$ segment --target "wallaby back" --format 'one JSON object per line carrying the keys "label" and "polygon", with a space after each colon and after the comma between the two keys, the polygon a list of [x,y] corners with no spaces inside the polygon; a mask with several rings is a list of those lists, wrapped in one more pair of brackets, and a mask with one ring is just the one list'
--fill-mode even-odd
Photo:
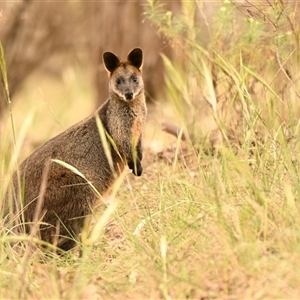
{"label": "wallaby back", "polygon": [[[142,175],[142,134],[147,112],[144,94],[144,88],[141,71],[143,60],[143,53],[141,49],[135,48],[128,54],[127,61],[123,62],[113,53],[107,51],[103,55],[103,61],[109,75],[109,99],[91,116],[69,128],[40,147],[23,162],[18,171],[13,176],[13,184],[14,190],[12,195],[7,194],[5,201],[5,214],[8,222],[13,220],[15,228],[19,228],[22,223],[26,223],[26,231],[30,232],[35,222],[40,220],[39,235],[43,240],[55,244],[63,250],[68,250],[77,245],[75,241],[82,229],[85,217],[89,215],[98,197],[90,184],[91,183],[102,196],[111,186],[127,164],[136,176]],[[100,138],[99,127],[96,120],[98,118],[106,137],[105,141]],[[110,155],[106,154],[105,145],[109,145]],[[71,165],[76,171],[72,170]]]}

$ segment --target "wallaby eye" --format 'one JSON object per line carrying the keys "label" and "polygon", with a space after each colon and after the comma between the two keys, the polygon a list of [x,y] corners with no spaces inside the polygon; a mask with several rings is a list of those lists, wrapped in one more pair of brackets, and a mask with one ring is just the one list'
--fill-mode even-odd
{"label": "wallaby eye", "polygon": [[121,84],[121,81],[118,77],[116,80],[116,84],[119,85]]}
{"label": "wallaby eye", "polygon": [[138,78],[135,76],[133,76],[132,79],[134,83],[138,83]]}

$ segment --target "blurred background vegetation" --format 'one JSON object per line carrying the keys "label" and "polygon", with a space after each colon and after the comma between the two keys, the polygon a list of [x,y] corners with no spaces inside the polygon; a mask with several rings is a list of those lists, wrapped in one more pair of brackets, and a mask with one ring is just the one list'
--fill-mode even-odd
{"label": "blurred background vegetation", "polygon": [[213,149],[218,147],[225,140],[232,146],[239,148],[244,144],[262,142],[272,134],[280,128],[287,139],[291,138],[291,129],[296,127],[299,119],[300,75],[299,10],[296,1],[225,1],[220,2],[182,1],[181,13],[177,16],[165,9],[159,1],[151,1],[147,13],[148,17],[157,27],[159,32],[171,45],[175,52],[175,60],[163,55],[167,73],[166,82],[168,97],[173,103],[182,122],[193,139],[204,141],[207,137]]}
{"label": "blurred background vegetation", "polygon": [[[112,51],[124,58],[130,49],[137,46],[145,50],[144,76],[148,100],[163,102],[166,98],[177,110],[177,125],[184,128],[192,138],[201,141],[208,140],[213,148],[217,148],[224,139],[232,144],[240,145],[242,141],[258,134],[263,135],[265,125],[284,126],[286,131],[297,122],[299,114],[299,65],[300,60],[299,37],[299,10],[295,1],[160,1],[84,2],[63,1],[58,3],[27,1],[17,2],[1,1],[1,15],[0,38],[4,49],[8,73],[10,95],[13,102],[17,101],[19,92],[23,90],[30,78],[39,79],[53,77],[66,82],[73,72],[84,74],[81,79],[88,83],[95,108],[107,99],[107,78],[101,59],[103,51]],[[1,91],[0,106],[0,118],[6,110],[6,105]]]}
{"label": "blurred background vegetation", "polygon": [[[147,87],[147,94],[149,98],[155,97],[159,91],[163,89],[163,71],[162,61],[159,54],[163,52],[168,54],[170,47],[159,38],[155,30],[143,14],[145,3],[129,1],[97,2],[75,2],[70,1],[54,2],[38,2],[29,0],[19,2],[1,1],[1,17],[0,38],[4,48],[8,73],[10,93],[12,99],[22,88],[27,79],[37,70],[41,75],[61,77],[66,67],[79,65],[88,75],[94,86],[94,99],[97,105],[105,101],[107,96],[107,81],[102,78],[108,78],[102,64],[102,52],[107,51],[115,52],[123,59],[131,49],[138,46],[143,48],[145,52],[145,79]],[[1,99],[0,104],[0,115],[5,111],[5,102]],[[176,1],[167,5],[171,8],[180,7],[180,3]]]}

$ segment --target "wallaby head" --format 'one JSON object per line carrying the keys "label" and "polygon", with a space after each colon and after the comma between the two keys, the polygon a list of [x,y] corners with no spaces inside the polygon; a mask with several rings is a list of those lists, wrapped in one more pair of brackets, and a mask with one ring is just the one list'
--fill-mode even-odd
{"label": "wallaby head", "polygon": [[118,98],[124,101],[133,101],[139,94],[143,92],[144,88],[141,72],[143,61],[143,53],[140,48],[136,48],[129,52],[127,57],[127,61],[121,62],[118,56],[111,52],[105,52],[103,55],[103,62],[106,69],[110,78],[109,87],[110,96],[118,96]]}

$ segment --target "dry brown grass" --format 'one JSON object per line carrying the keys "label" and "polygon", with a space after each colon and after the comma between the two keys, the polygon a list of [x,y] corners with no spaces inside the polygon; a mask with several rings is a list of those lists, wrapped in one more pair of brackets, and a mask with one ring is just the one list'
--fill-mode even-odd
{"label": "dry brown grass", "polygon": [[[73,299],[150,299],[170,298],[179,299],[233,299],[298,298],[300,278],[299,251],[299,207],[298,200],[299,185],[297,173],[298,162],[289,154],[298,150],[298,139],[291,144],[278,144],[275,157],[271,151],[272,142],[263,148],[249,166],[246,149],[243,156],[237,156],[228,149],[223,149],[219,156],[199,154],[194,146],[186,148],[182,143],[178,149],[161,152],[158,156],[157,144],[161,150],[166,143],[177,142],[175,138],[159,131],[161,108],[155,114],[155,108],[151,108],[146,134],[144,176],[138,180],[128,173],[114,201],[117,205],[110,215],[107,225],[98,232],[98,238],[92,248],[84,247],[83,257],[79,257],[75,250],[64,257],[50,257],[39,251],[30,252],[25,261],[22,257],[22,250],[8,246],[6,234],[2,232],[0,247],[1,254],[0,291],[1,298],[44,299],[48,298]],[[42,137],[40,127],[46,117],[37,113],[35,122],[30,125],[32,136],[27,134],[29,144]],[[77,98],[69,102],[67,112],[77,111],[78,105],[84,97],[80,93]],[[50,115],[59,115],[61,101],[59,97]],[[42,133],[56,131],[51,123],[45,122]],[[15,118],[25,114],[23,108],[15,107]],[[103,217],[104,207],[98,213],[98,222]],[[2,172],[1,179],[9,175]],[[167,113],[161,117],[171,116]],[[65,123],[73,122],[72,118]]]}

